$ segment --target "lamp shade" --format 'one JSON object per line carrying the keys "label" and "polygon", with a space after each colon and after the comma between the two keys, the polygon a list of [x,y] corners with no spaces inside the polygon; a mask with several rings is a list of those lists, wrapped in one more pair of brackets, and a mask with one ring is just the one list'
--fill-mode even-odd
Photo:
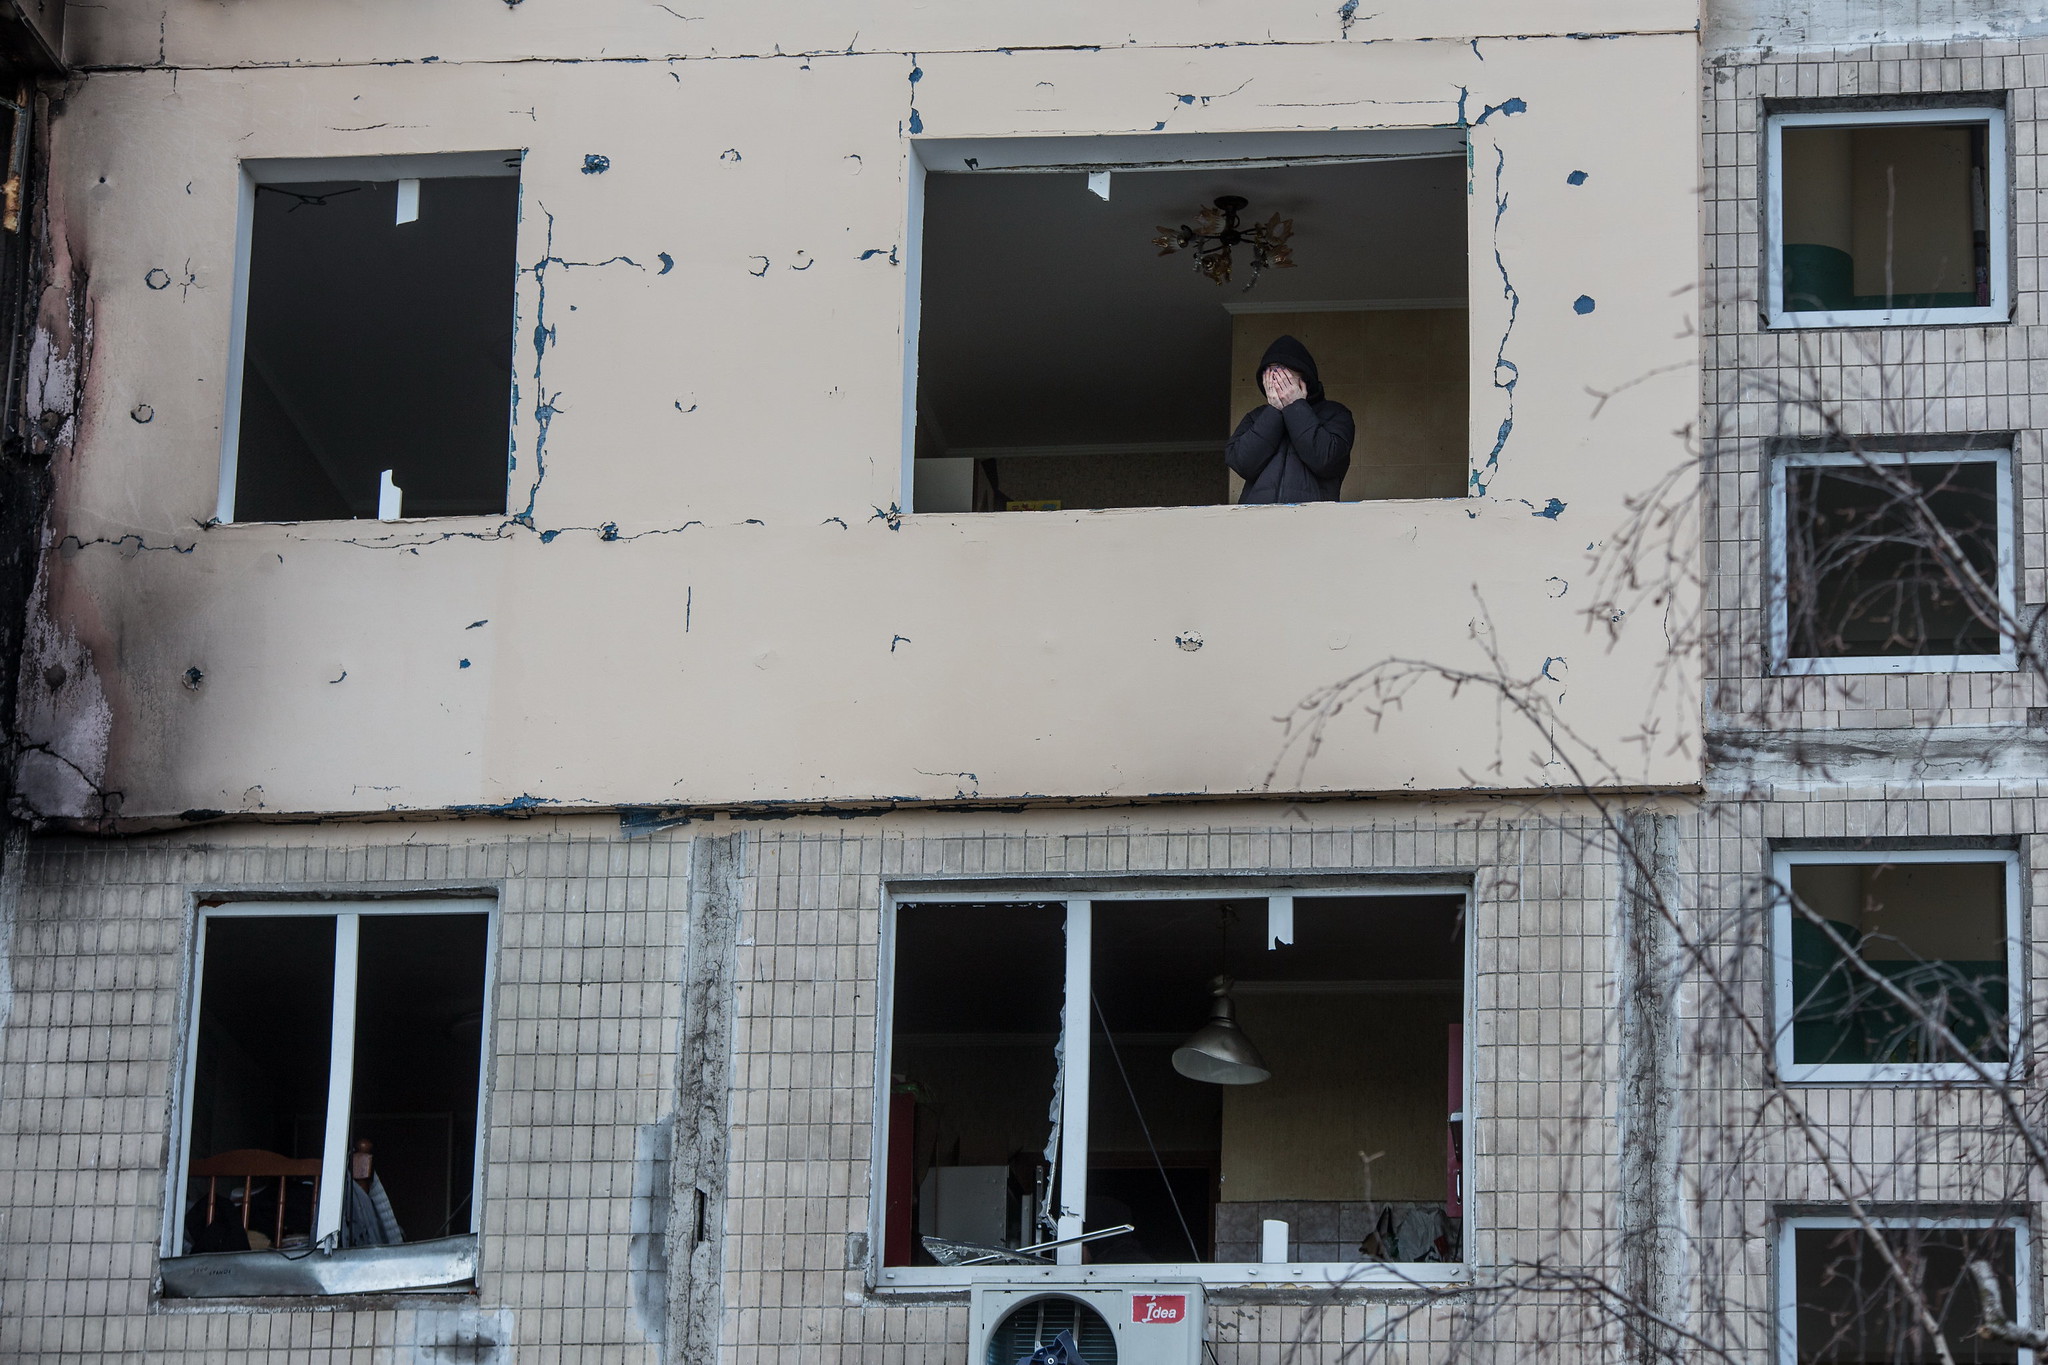
{"label": "lamp shade", "polygon": [[1255,1046],[1235,1022],[1229,978],[1217,977],[1213,987],[1210,1019],[1171,1055],[1174,1070],[1191,1079],[1212,1084],[1237,1085],[1260,1083],[1272,1075]]}

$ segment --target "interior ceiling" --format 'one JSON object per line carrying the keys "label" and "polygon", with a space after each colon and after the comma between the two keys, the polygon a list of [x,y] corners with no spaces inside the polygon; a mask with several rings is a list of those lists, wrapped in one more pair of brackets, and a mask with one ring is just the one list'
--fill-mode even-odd
{"label": "interior ceiling", "polygon": [[[1107,203],[1088,190],[1085,173],[947,173],[927,176],[919,356],[920,409],[948,449],[1223,439],[1237,416],[1229,411],[1230,302],[1465,298],[1466,292],[1465,167],[1461,157],[1223,170],[1116,172]],[[1239,248],[1236,278],[1221,287],[1196,274],[1188,252],[1162,258],[1150,243],[1160,227],[1192,223],[1200,208],[1227,193],[1250,200],[1242,222],[1261,221],[1276,211],[1294,220],[1295,269],[1268,271],[1246,291],[1248,250]]]}

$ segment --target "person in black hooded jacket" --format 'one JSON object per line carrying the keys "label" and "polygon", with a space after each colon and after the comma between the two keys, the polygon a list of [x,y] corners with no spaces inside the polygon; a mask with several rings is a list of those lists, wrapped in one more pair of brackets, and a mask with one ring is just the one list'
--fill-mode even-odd
{"label": "person in black hooded jacket", "polygon": [[1268,401],[1244,416],[1226,446],[1226,463],[1245,480],[1241,503],[1291,503],[1337,499],[1349,465],[1355,425],[1348,407],[1325,398],[1313,357],[1297,339],[1285,334],[1269,345],[1258,368],[1258,379]]}

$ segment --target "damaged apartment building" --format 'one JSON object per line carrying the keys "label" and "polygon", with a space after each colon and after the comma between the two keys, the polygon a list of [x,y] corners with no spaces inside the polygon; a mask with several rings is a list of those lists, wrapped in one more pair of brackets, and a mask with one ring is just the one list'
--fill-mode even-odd
{"label": "damaged apartment building", "polygon": [[[2028,5],[1652,0],[960,4],[567,0],[116,0],[24,15],[7,239],[16,296],[3,465],[21,574],[0,923],[0,1357],[28,1361],[892,1362],[1003,1365],[1068,1344],[1088,1364],[1716,1358],[1794,1362],[2031,1361],[2046,1171],[2029,1164],[2032,866],[2048,692],[2030,622],[2048,593],[2037,98],[2048,86],[2048,10]],[[1332,499],[1248,504],[1224,448],[1281,336],[1306,346],[1358,435]],[[1983,1338],[1971,1264],[1987,1268],[2007,1338]]]}

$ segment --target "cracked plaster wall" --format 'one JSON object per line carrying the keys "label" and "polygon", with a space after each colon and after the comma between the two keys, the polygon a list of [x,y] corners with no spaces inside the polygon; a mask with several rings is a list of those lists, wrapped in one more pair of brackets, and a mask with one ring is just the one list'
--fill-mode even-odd
{"label": "cracked plaster wall", "polygon": [[[1691,11],[1668,5],[1567,5],[1568,31],[1628,20],[1639,32],[1602,38],[1474,39],[1529,29],[1529,6],[1135,5],[934,12],[902,3],[841,7],[606,7],[522,6],[126,6],[77,11],[72,58],[86,65],[55,126],[54,217],[89,278],[95,333],[74,453],[59,469],[46,629],[78,642],[109,708],[103,752],[73,754],[127,821],[214,811],[313,812],[1245,792],[1268,784],[1287,711],[1306,695],[1389,656],[1483,668],[1475,625],[1519,676],[1549,675],[1581,751],[1621,760],[1627,783],[1696,783],[1697,684],[1652,611],[1623,623],[1617,644],[1588,629],[1595,547],[1627,519],[1627,501],[1681,462],[1697,402],[1697,48]],[[1472,127],[1472,456],[1486,495],[1458,501],[982,516],[887,516],[898,495],[910,128],[935,136],[1437,125]],[[525,147],[511,519],[212,527],[232,288],[237,158],[407,153]],[[1487,696],[1426,685],[1385,726],[1348,716],[1286,790],[1363,791],[1541,785],[1559,769]],[[76,782],[44,814],[94,818],[99,796]]]}

